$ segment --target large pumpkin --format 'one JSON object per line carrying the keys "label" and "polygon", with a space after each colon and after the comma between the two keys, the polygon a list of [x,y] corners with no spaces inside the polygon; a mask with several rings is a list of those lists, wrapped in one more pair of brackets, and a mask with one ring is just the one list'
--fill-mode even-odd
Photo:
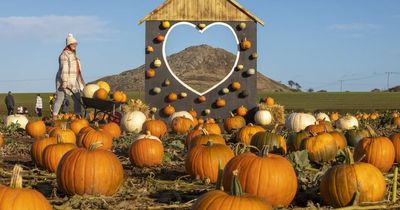
{"label": "large pumpkin", "polygon": [[390,136],[390,140],[391,140],[394,146],[395,152],[395,161],[396,163],[400,163],[400,133],[395,133]]}
{"label": "large pumpkin", "polygon": [[197,136],[202,135],[203,133],[202,129],[204,129],[201,126],[200,127],[196,127],[196,128],[190,131],[186,137],[185,141],[185,145],[188,149],[190,145],[192,140]]}
{"label": "large pumpkin", "polygon": [[98,89],[100,89],[99,85],[95,84],[89,84],[85,86],[83,90],[83,96],[87,98],[93,98],[95,93]]}
{"label": "large pumpkin", "polygon": [[60,137],[64,143],[71,143],[76,144],[76,135],[72,130],[67,128],[67,123],[64,123],[60,126],[62,127],[58,127],[52,130],[50,134],[51,137]]}
{"label": "large pumpkin", "polygon": [[39,138],[44,136],[46,132],[46,127],[45,123],[41,120],[36,120],[38,121],[32,121],[27,124],[25,129],[27,134],[32,137],[35,138]]}
{"label": "large pumpkin", "polygon": [[214,210],[218,209],[231,210],[240,210],[249,209],[250,206],[252,210],[272,210],[272,208],[268,202],[261,198],[247,194],[242,193],[242,188],[238,180],[237,176],[237,172],[234,173],[231,186],[231,190],[230,194],[220,190],[214,190],[206,193],[199,197],[193,205],[191,209],[194,210]]}
{"label": "large pumpkin", "polygon": [[260,151],[267,145],[270,152],[272,153],[286,155],[287,150],[286,143],[286,142],[283,136],[279,135],[274,132],[263,131],[257,133],[252,136],[251,141],[251,145],[256,147]]}
{"label": "large pumpkin", "polygon": [[347,146],[347,141],[344,135],[339,131],[331,131],[333,132],[329,132],[329,133],[334,139],[335,140],[338,147],[338,149],[345,149]]}
{"label": "large pumpkin", "polygon": [[351,129],[346,131],[345,136],[349,146],[355,147],[361,139],[365,138],[366,137],[370,137],[370,134],[367,129]]}
{"label": "large pumpkin", "polygon": [[336,122],[336,126],[341,129],[344,130],[348,130],[358,128],[359,124],[357,118],[353,116],[349,115],[345,115],[347,116],[342,117],[338,120]]}
{"label": "large pumpkin", "polygon": [[317,162],[324,162],[332,160],[335,158],[338,150],[338,147],[335,140],[331,134],[327,133],[322,133],[320,134],[314,134],[310,137],[303,141],[303,143],[301,146],[302,149],[307,150],[308,154],[310,160]]}
{"label": "large pumpkin", "polygon": [[368,202],[375,202],[383,200],[386,192],[386,184],[385,179],[381,172],[371,164],[359,162],[355,164],[348,149],[347,151],[347,164],[334,166],[327,171],[321,179],[320,190],[322,199],[330,205],[337,208],[351,205],[356,193],[359,192],[359,203]]}
{"label": "large pumpkin", "polygon": [[102,144],[101,148],[104,149],[110,150],[112,147],[112,136],[107,132],[97,127],[98,128],[92,129],[90,130],[80,136],[77,142],[77,144],[79,147],[83,147],[88,148],[94,143],[99,142],[103,143]]}
{"label": "large pumpkin", "polygon": [[240,129],[246,125],[246,120],[241,116],[236,116],[231,113],[231,116],[225,119],[224,122],[224,128],[226,132],[231,133],[232,133]]}
{"label": "large pumpkin", "polygon": [[38,167],[42,167],[44,166],[43,159],[43,152],[47,146],[58,143],[56,137],[44,137],[46,138],[41,138],[36,140],[32,143],[31,150],[31,155],[32,159]]}
{"label": "large pumpkin", "polygon": [[146,120],[147,117],[146,116],[143,112],[139,111],[131,111],[124,114],[121,120],[121,128],[126,131],[128,132],[139,133],[142,131],[143,124]]}
{"label": "large pumpkin", "polygon": [[81,119],[77,119],[73,120],[70,124],[70,129],[76,134],[74,135],[78,135],[80,130],[85,127],[89,126],[89,123],[86,119],[82,118]]}
{"label": "large pumpkin", "polygon": [[263,127],[251,124],[248,125],[243,127],[239,130],[239,131],[236,136],[236,142],[241,142],[248,145],[250,144],[252,136],[258,132],[265,131],[265,130]]}
{"label": "large pumpkin", "polygon": [[293,131],[298,132],[305,129],[307,126],[315,124],[316,120],[314,116],[310,114],[302,113],[293,113],[289,115],[286,120],[285,125],[288,129]]}
{"label": "large pumpkin", "polygon": [[186,172],[193,177],[203,180],[208,178],[211,183],[215,183],[217,181],[218,173],[219,166],[224,167],[228,161],[234,157],[233,151],[227,146],[223,144],[215,144],[211,141],[208,141],[207,144],[194,147],[191,148],[185,160],[185,164]]}
{"label": "large pumpkin", "polygon": [[25,129],[27,124],[28,124],[29,120],[28,119],[25,115],[17,114],[13,114],[15,115],[10,115],[5,118],[5,124],[6,126],[10,126],[12,124],[18,124],[19,126],[19,128]]}
{"label": "large pumpkin", "polygon": [[74,144],[68,143],[63,143],[61,139],[59,139],[61,138],[57,139],[57,144],[53,144],[49,145],[44,149],[43,154],[43,162],[44,168],[45,168],[50,172],[56,172],[59,163],[63,156],[69,151],[78,147]]}
{"label": "large pumpkin", "polygon": [[129,153],[129,157],[132,164],[139,167],[150,167],[162,164],[163,159],[164,155],[164,148],[162,143],[159,138],[148,133],[147,135],[142,135],[135,139],[130,148]]}
{"label": "large pumpkin", "polygon": [[296,151],[301,150],[301,146],[303,141],[310,137],[312,135],[308,132],[304,131],[301,131],[296,133],[296,132],[289,135],[287,144],[290,151]]}
{"label": "large pumpkin", "polygon": [[171,125],[172,131],[178,134],[185,134],[189,132],[189,130],[193,128],[193,122],[191,119],[184,117],[177,117],[173,119]]}
{"label": "large pumpkin", "polygon": [[383,172],[388,172],[391,168],[394,162],[395,156],[395,149],[393,144],[390,139],[382,136],[382,137],[377,136],[375,132],[369,127],[368,128],[370,131],[372,137],[363,138],[357,145],[355,149],[354,156],[355,160],[360,160],[363,162],[369,163],[373,165]]}
{"label": "large pumpkin", "polygon": [[150,132],[153,135],[161,139],[162,138],[167,134],[168,130],[167,124],[162,120],[158,119],[155,119],[153,115],[153,118],[148,120],[143,124],[143,128],[142,129],[144,133]]}
{"label": "large pumpkin", "polygon": [[221,136],[222,135],[209,133],[206,129],[202,129],[202,134],[195,137],[190,141],[189,148],[190,149],[197,146],[203,145],[210,141],[211,141],[215,144],[224,144],[225,146],[225,139]]}
{"label": "large pumpkin", "polygon": [[238,177],[244,192],[264,198],[273,206],[288,206],[294,198],[297,191],[297,177],[292,165],[288,160],[281,156],[264,152],[261,157],[251,153],[247,152],[237,156],[230,160],[225,167],[223,174],[223,183],[224,189],[230,189],[232,182],[232,175],[233,171],[238,170],[239,172]]}
{"label": "large pumpkin", "polygon": [[13,175],[11,179],[10,187],[0,187],[0,209],[5,210],[51,210],[52,207],[45,197],[39,192],[35,190],[26,188],[22,188],[22,183],[23,181],[21,175],[22,167],[15,165],[13,171]]}
{"label": "large pumpkin", "polygon": [[117,192],[123,181],[124,173],[123,168],[117,156],[110,151],[98,148],[99,144],[92,144],[89,149],[83,148],[74,149],[65,154],[61,160],[57,169],[57,179],[58,187],[64,192],[69,195],[75,195],[73,194],[84,195],[84,194],[91,195],[101,195],[110,196]]}
{"label": "large pumpkin", "polygon": [[119,125],[117,123],[113,122],[109,122],[103,125],[101,125],[102,130],[110,134],[113,139],[116,139],[120,137],[121,135],[121,129]]}

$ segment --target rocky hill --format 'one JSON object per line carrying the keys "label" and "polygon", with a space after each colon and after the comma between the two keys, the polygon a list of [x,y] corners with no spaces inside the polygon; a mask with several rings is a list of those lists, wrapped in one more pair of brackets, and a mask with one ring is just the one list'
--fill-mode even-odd
{"label": "rocky hill", "polygon": [[[217,83],[230,71],[235,59],[235,55],[222,49],[211,47],[207,45],[196,46],[190,47],[180,52],[167,57],[168,62],[176,75],[183,81],[195,89],[202,91],[203,90]],[[108,76],[98,79],[108,82],[112,88],[125,91],[136,91],[144,89],[144,64],[136,69],[125,71],[117,75]],[[262,73],[258,72],[257,77],[257,89],[261,91],[280,92],[285,92],[290,91],[289,87],[279,83],[263,75]]]}

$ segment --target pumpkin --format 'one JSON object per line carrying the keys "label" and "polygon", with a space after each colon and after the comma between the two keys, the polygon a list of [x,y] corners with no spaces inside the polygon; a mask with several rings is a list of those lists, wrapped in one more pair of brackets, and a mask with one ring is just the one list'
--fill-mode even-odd
{"label": "pumpkin", "polygon": [[194,119],[194,118],[189,112],[185,111],[177,111],[179,112],[174,112],[171,116],[170,114],[169,121],[171,124],[173,120],[178,117],[184,117],[193,121]]}
{"label": "pumpkin", "polygon": [[147,70],[146,71],[146,77],[149,78],[153,78],[156,74],[155,70],[151,68]]}
{"label": "pumpkin", "polygon": [[304,143],[301,143],[312,135],[308,132],[304,131],[300,131],[300,132],[290,134],[288,138],[288,143],[287,141],[288,149],[291,151],[297,151],[301,150],[301,145]]}
{"label": "pumpkin", "polygon": [[202,135],[204,134],[202,130],[203,129],[201,125],[199,126],[194,129],[190,131],[186,137],[185,141],[185,145],[188,149],[190,145],[192,140],[197,136]]}
{"label": "pumpkin", "polygon": [[167,98],[169,102],[173,102],[177,100],[178,99],[178,95],[176,93],[172,92],[169,94],[168,94]]}
{"label": "pumpkin", "polygon": [[76,135],[72,130],[67,128],[67,123],[63,123],[59,129],[58,127],[51,131],[50,136],[53,137],[60,137],[64,143],[69,143],[76,144]]}
{"label": "pumpkin", "polygon": [[255,52],[251,54],[251,59],[257,59],[258,58],[258,54]]}
{"label": "pumpkin", "polygon": [[171,83],[169,79],[166,79],[163,83],[164,86],[169,86]]}
{"label": "pumpkin", "polygon": [[147,46],[146,49],[146,53],[149,54],[154,52],[154,48],[151,46]]}
{"label": "pumpkin", "polygon": [[286,129],[287,128],[295,132],[298,132],[305,129],[307,126],[315,124],[316,120],[314,116],[310,114],[302,113],[291,113],[287,118],[285,122]]}
{"label": "pumpkin", "polygon": [[263,150],[260,156],[247,152],[239,155],[230,160],[224,168],[223,177],[223,183],[224,189],[230,189],[232,182],[232,175],[233,171],[237,170],[239,171],[238,178],[244,192],[266,199],[272,206],[285,206],[289,205],[295,196],[297,189],[297,177],[292,165],[288,160],[281,156],[273,154],[268,154],[267,150]]}
{"label": "pumpkin", "polygon": [[238,68],[236,69],[240,71],[244,69],[244,65],[242,64],[239,64],[239,66],[238,64],[236,68]]}
{"label": "pumpkin", "polygon": [[220,108],[226,106],[226,101],[224,99],[220,98],[218,98],[215,102],[216,107]]}
{"label": "pumpkin", "polygon": [[100,100],[107,100],[108,96],[108,92],[103,88],[99,88],[94,94],[94,98]]}
{"label": "pumpkin", "polygon": [[41,120],[36,120],[38,121],[34,121],[28,122],[25,129],[27,134],[32,137],[35,138],[39,138],[44,136],[46,132],[46,127],[45,123]]}
{"label": "pumpkin", "polygon": [[324,121],[317,121],[315,124],[307,126],[304,130],[308,132],[314,133],[318,133],[329,132],[333,131],[333,128],[330,122]]}
{"label": "pumpkin", "polygon": [[162,63],[160,59],[158,58],[157,58],[153,61],[153,65],[157,68],[161,67]]}
{"label": "pumpkin", "polygon": [[145,133],[149,132],[154,136],[155,136],[160,139],[164,137],[167,133],[168,129],[167,125],[163,120],[159,120],[155,119],[154,114],[152,118],[152,119],[147,120],[143,125],[142,131]]}
{"label": "pumpkin", "polygon": [[5,143],[4,142],[3,134],[1,132],[0,135],[0,148],[4,146]]}
{"label": "pumpkin", "polygon": [[111,88],[110,87],[110,86],[107,82],[103,81],[98,81],[97,84],[99,87],[100,88],[102,88],[106,90],[107,92],[108,93],[109,93]]}
{"label": "pumpkin", "polygon": [[57,169],[57,183],[59,188],[68,195],[72,195],[76,194],[81,195],[87,194],[88,195],[101,195],[110,196],[117,192],[123,181],[124,173],[123,168],[117,156],[110,151],[98,148],[102,144],[97,143],[90,145],[89,149],[83,148],[77,148],[72,150],[65,154],[61,160]]}
{"label": "pumpkin", "polygon": [[160,34],[156,36],[156,41],[160,43],[164,41],[165,39],[166,38],[162,35]]}
{"label": "pumpkin", "polygon": [[241,116],[235,116],[231,111],[231,116],[225,119],[224,122],[224,127],[225,131],[231,134],[245,126],[246,126],[246,120]]}
{"label": "pumpkin", "polygon": [[228,161],[234,157],[233,151],[227,146],[223,144],[214,144],[212,140],[210,140],[204,145],[199,145],[190,149],[188,154],[185,160],[185,164],[186,172],[193,177],[197,178],[202,180],[209,179],[210,183],[216,183],[218,175],[218,171],[219,166],[224,167]]}
{"label": "pumpkin", "polygon": [[254,118],[254,120],[256,124],[264,126],[269,125],[272,123],[273,118],[270,112],[271,111],[265,110],[259,110],[255,113]]}
{"label": "pumpkin", "polygon": [[249,96],[249,94],[250,94],[248,90],[243,90],[239,95],[240,98],[244,98]]}
{"label": "pumpkin", "polygon": [[245,209],[249,207],[253,210],[272,210],[272,208],[269,203],[268,203],[263,199],[258,197],[243,193],[241,185],[237,177],[238,174],[236,170],[233,174],[231,189],[231,193],[229,194],[225,192],[220,190],[216,190],[210,191],[206,193],[199,197],[193,205],[192,208],[194,210],[200,209],[209,210],[221,209],[222,206],[227,210],[232,210]]}
{"label": "pumpkin", "polygon": [[238,82],[236,81],[231,83],[231,88],[234,90],[239,90],[241,88],[241,84]]}
{"label": "pumpkin", "polygon": [[185,134],[189,132],[189,130],[193,128],[193,122],[191,119],[184,117],[177,117],[173,119],[171,125],[172,131],[178,134]]}
{"label": "pumpkin", "polygon": [[112,95],[113,100],[116,102],[123,102],[124,95],[122,91],[115,91]]}
{"label": "pumpkin", "polygon": [[168,29],[171,25],[169,21],[163,21],[161,25],[163,29]]}
{"label": "pumpkin", "polygon": [[396,163],[400,163],[400,133],[397,133],[393,134],[389,137],[392,142],[394,146],[395,152],[395,161]]}
{"label": "pumpkin", "polygon": [[96,128],[88,131],[84,134],[79,137],[77,144],[80,148],[81,147],[89,148],[92,144],[97,142],[102,144],[99,148],[110,150],[112,147],[112,136],[107,132],[102,129],[100,129],[96,124]]}
{"label": "pumpkin", "polygon": [[204,95],[202,96],[197,97],[197,101],[200,103],[202,103],[206,101],[206,97]]}
{"label": "pumpkin", "polygon": [[252,47],[252,43],[246,38],[244,38],[240,44],[241,49],[243,50],[247,50],[251,48]]}
{"label": "pumpkin", "polygon": [[46,137],[44,138],[38,139],[33,142],[31,148],[31,155],[32,159],[38,167],[42,167],[44,166],[43,159],[43,152],[46,147],[50,145],[55,144],[57,143],[57,139],[54,137]]}
{"label": "pumpkin", "polygon": [[256,73],[256,70],[253,68],[251,68],[247,70],[246,73],[248,76],[253,75],[257,74]]}
{"label": "pumpkin", "polygon": [[222,132],[220,126],[215,121],[211,119],[207,119],[204,123],[201,124],[202,128],[206,130],[210,133],[217,134],[221,134]]}
{"label": "pumpkin", "polygon": [[186,98],[188,95],[186,92],[182,92],[178,95],[182,98]]}
{"label": "pumpkin", "polygon": [[236,142],[241,142],[247,145],[249,145],[251,141],[252,136],[257,133],[265,130],[264,128],[260,126],[254,125],[250,123],[249,125],[242,127],[239,131],[236,136]]}
{"label": "pumpkin", "polygon": [[189,150],[197,146],[199,146],[205,144],[210,141],[211,141],[215,144],[222,144],[226,145],[225,140],[221,135],[213,133],[210,133],[205,129],[204,128],[201,130],[202,132],[203,133],[192,138],[193,139],[189,142],[187,142]]}
{"label": "pumpkin", "polygon": [[315,117],[317,121],[326,121],[330,122],[331,121],[329,116],[325,113],[319,112],[321,113],[317,113]]}
{"label": "pumpkin", "polygon": [[341,117],[338,121],[337,119],[336,125],[339,129],[346,130],[355,129],[353,128],[358,128],[359,124],[358,123],[357,117],[356,119],[355,117],[350,115],[345,115],[347,116]]}
{"label": "pumpkin", "polygon": [[203,111],[205,115],[209,115],[211,112],[211,110],[210,109],[206,109]]}
{"label": "pumpkin", "polygon": [[242,30],[244,30],[246,27],[247,26],[246,23],[243,22],[239,24],[239,28]]}
{"label": "pumpkin", "polygon": [[275,100],[271,97],[267,97],[263,99],[264,103],[268,105],[269,106],[273,106],[275,104]]}
{"label": "pumpkin", "polygon": [[203,23],[201,23],[197,25],[200,30],[204,29],[207,25]]}
{"label": "pumpkin", "polygon": [[238,108],[236,110],[237,115],[242,116],[243,116],[243,117],[247,115],[248,109],[242,105],[243,106],[241,106]]}
{"label": "pumpkin", "polygon": [[53,144],[49,145],[44,149],[43,154],[43,162],[44,168],[50,172],[56,172],[59,163],[62,157],[69,151],[78,147],[74,144],[68,143],[64,143],[63,144],[62,139],[58,138],[56,144]]}
{"label": "pumpkin", "polygon": [[147,135],[143,135],[134,140],[130,148],[129,153],[129,158],[131,163],[136,166],[141,167],[150,167],[158,165],[162,163],[164,155],[164,148],[162,143],[158,137],[152,136],[150,132],[148,132]]}
{"label": "pumpkin", "polygon": [[81,129],[85,127],[89,126],[89,122],[86,119],[82,118],[81,119],[77,119],[73,120],[70,124],[70,129],[76,134],[74,135],[78,135]]}
{"label": "pumpkin", "polygon": [[175,114],[175,108],[169,104],[163,108],[163,113],[167,116],[171,116],[174,112]]}
{"label": "pumpkin", "polygon": [[[261,151],[267,144],[269,152],[276,154],[286,155],[287,151],[286,142],[283,136],[276,134],[275,131],[270,132],[266,131],[260,131],[262,132],[258,132],[252,136],[250,144],[251,145],[259,149],[257,151]],[[255,152],[254,148],[252,152]]]}
{"label": "pumpkin", "polygon": [[329,132],[329,133],[334,139],[335,140],[338,147],[338,149],[345,149],[347,146],[347,141],[344,135],[339,131],[331,131],[333,132]]}
{"label": "pumpkin", "polygon": [[5,210],[51,210],[52,207],[46,198],[39,192],[35,190],[22,187],[23,182],[21,174],[22,170],[22,166],[16,165],[14,167],[13,174],[11,180],[10,187],[0,187],[0,209]]}
{"label": "pumpkin", "polygon": [[224,94],[228,94],[230,91],[228,88],[224,88],[220,91]]}
{"label": "pumpkin", "polygon": [[110,136],[114,139],[118,139],[121,135],[121,129],[119,125],[117,123],[113,122],[109,122],[103,125],[101,125],[101,129],[109,134],[110,134]]}
{"label": "pumpkin", "polygon": [[143,112],[139,111],[129,111],[124,114],[121,120],[121,128],[126,131],[128,132],[139,133],[141,132],[143,125],[143,124],[146,120],[147,117],[146,116]]}
{"label": "pumpkin", "polygon": [[322,177],[320,187],[321,196],[324,201],[335,208],[348,206],[352,204],[354,198],[357,192],[359,193],[359,203],[368,202],[377,202],[383,200],[386,192],[386,184],[385,179],[381,172],[377,168],[370,164],[360,162],[354,163],[351,152],[346,148],[347,153],[346,164],[333,166]]}
{"label": "pumpkin", "polygon": [[197,116],[197,112],[192,108],[188,113],[194,118],[198,117]]}
{"label": "pumpkin", "polygon": [[362,139],[366,137],[370,137],[370,133],[365,129],[359,129],[355,128],[357,129],[348,130],[346,131],[345,136],[347,140],[349,146],[355,147],[361,139]]}
{"label": "pumpkin", "polygon": [[83,90],[83,96],[87,98],[92,98],[94,97],[94,93],[99,89],[100,89],[99,85],[95,84],[89,84],[85,86]]}
{"label": "pumpkin", "polygon": [[339,118],[339,114],[336,112],[332,112],[329,116],[330,121],[334,122],[338,120]]}
{"label": "pumpkin", "polygon": [[307,150],[310,161],[311,160],[315,162],[326,162],[334,159],[336,156],[338,149],[338,147],[335,140],[331,134],[327,133],[323,133],[319,134],[314,134],[310,137],[304,140],[302,146],[301,144],[301,149],[306,150]]}
{"label": "pumpkin", "polygon": [[25,129],[27,124],[28,124],[29,120],[28,119],[25,115],[17,114],[13,114],[15,115],[10,115],[5,118],[5,122],[4,123],[7,127],[11,125],[12,124],[18,124],[20,129]]}
{"label": "pumpkin", "polygon": [[393,124],[397,126],[397,128],[400,128],[400,117],[394,117],[393,120]]}
{"label": "pumpkin", "polygon": [[391,168],[394,162],[395,158],[395,150],[394,146],[392,142],[389,138],[385,137],[379,137],[368,125],[367,127],[372,136],[364,138],[359,142],[355,148],[354,154],[354,158],[363,162],[369,163],[373,165],[383,172],[388,172]]}

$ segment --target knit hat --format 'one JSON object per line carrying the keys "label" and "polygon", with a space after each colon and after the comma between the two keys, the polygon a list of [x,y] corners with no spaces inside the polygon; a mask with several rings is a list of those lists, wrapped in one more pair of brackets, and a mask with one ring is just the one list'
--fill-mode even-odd
{"label": "knit hat", "polygon": [[69,46],[71,44],[77,43],[77,41],[74,37],[73,34],[69,33],[66,39],[66,46]]}

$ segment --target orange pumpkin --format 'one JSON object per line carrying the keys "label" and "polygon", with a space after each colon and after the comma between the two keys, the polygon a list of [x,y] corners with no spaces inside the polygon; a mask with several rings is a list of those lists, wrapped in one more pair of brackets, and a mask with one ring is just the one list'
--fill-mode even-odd
{"label": "orange pumpkin", "polygon": [[178,117],[174,118],[171,124],[172,131],[178,134],[185,134],[189,132],[189,130],[193,128],[193,122],[191,119],[184,117]]}
{"label": "orange pumpkin", "polygon": [[124,172],[122,165],[116,155],[109,151],[99,148],[102,144],[97,143],[90,145],[89,149],[83,148],[77,148],[72,150],[65,154],[61,160],[57,169],[57,183],[59,188],[68,195],[72,195],[76,194],[81,195],[87,194],[88,195],[101,195],[110,196],[117,192],[123,182]]}
{"label": "orange pumpkin", "polygon": [[330,120],[333,122],[337,121],[339,118],[339,114],[336,112],[332,112],[329,116]]}
{"label": "orange pumpkin", "polygon": [[107,132],[97,127],[96,129],[93,129],[80,136],[77,143],[78,146],[81,147],[89,148],[91,144],[98,142],[102,143],[102,144],[99,148],[110,150],[112,147],[112,136]]}
{"label": "orange pumpkin", "polygon": [[52,207],[44,196],[39,192],[35,190],[26,188],[22,188],[22,182],[23,182],[21,174],[22,170],[22,166],[16,165],[14,167],[13,174],[11,180],[10,187],[0,187],[0,209],[5,210],[51,210]]}
{"label": "orange pumpkin", "polygon": [[63,143],[61,139],[59,139],[61,138],[57,139],[57,144],[53,144],[49,145],[44,149],[43,154],[43,160],[44,168],[45,168],[50,172],[56,172],[59,163],[62,157],[69,151],[78,147],[74,144],[68,143]]}
{"label": "orange pumpkin", "polygon": [[113,100],[116,102],[123,102],[124,95],[123,92],[119,91],[115,91],[112,95]]}
{"label": "orange pumpkin", "polygon": [[133,142],[130,148],[129,153],[130,162],[134,165],[140,167],[150,167],[162,164],[163,159],[164,155],[164,148],[162,143],[157,137],[153,136],[152,136],[149,131],[148,134],[140,137]]}
{"label": "orange pumpkin", "polygon": [[167,97],[167,98],[169,102],[173,102],[177,100],[178,98],[177,94],[173,92],[171,92]]}
{"label": "orange pumpkin", "polygon": [[216,122],[212,119],[207,119],[203,124],[202,122],[201,127],[206,130],[209,132],[207,133],[219,134],[223,133],[222,132],[220,127],[219,124],[215,123]]}
{"label": "orange pumpkin", "polygon": [[236,112],[238,116],[243,116],[243,117],[247,115],[248,109],[242,105],[243,106],[241,106],[235,110],[237,111]]}
{"label": "orange pumpkin", "polygon": [[63,142],[66,143],[71,143],[76,144],[76,137],[75,133],[71,130],[67,128],[67,123],[63,123],[61,126],[61,128],[55,128],[50,134],[51,137],[55,137],[60,136]]}
{"label": "orange pumpkin", "polygon": [[274,99],[271,97],[265,97],[267,98],[263,98],[265,99],[263,100],[265,104],[267,104],[269,106],[273,106],[275,103]]}
{"label": "orange pumpkin", "polygon": [[215,105],[219,108],[227,106],[226,105],[226,101],[224,99],[218,98],[215,103]]}
{"label": "orange pumpkin", "polygon": [[240,44],[241,49],[243,50],[247,50],[251,48],[252,47],[252,43],[246,38],[244,38]]}
{"label": "orange pumpkin", "polygon": [[4,146],[4,139],[2,134],[0,132],[0,148]]}
{"label": "orange pumpkin", "polygon": [[157,137],[161,139],[162,138],[166,135],[168,130],[167,125],[163,120],[158,120],[154,118],[154,114],[153,117],[153,118],[148,120],[144,122],[142,130],[145,133],[150,132],[152,135]]}
{"label": "orange pumpkin", "polygon": [[191,139],[190,144],[188,142],[189,148],[189,150],[197,146],[199,146],[205,144],[210,141],[211,141],[215,144],[224,144],[225,146],[225,139],[221,136],[222,135],[209,133],[206,129],[202,129],[202,134],[196,136]]}
{"label": "orange pumpkin", "polygon": [[262,127],[257,125],[254,125],[250,123],[249,125],[242,127],[239,131],[236,136],[236,142],[241,142],[247,145],[250,145],[251,140],[252,136],[258,132],[264,131],[266,130]]}
{"label": "orange pumpkin", "polygon": [[191,142],[195,137],[203,134],[202,128],[203,129],[201,125],[196,127],[194,128],[196,129],[191,130],[186,137],[185,142],[185,146],[188,148],[189,147]]}
{"label": "orange pumpkin", "polygon": [[108,96],[108,94],[107,90],[103,89],[105,88],[101,88],[97,90],[94,94],[94,98],[100,100],[107,100]]}
{"label": "orange pumpkin", "polygon": [[199,96],[197,99],[198,102],[201,103],[202,103],[206,101],[206,97],[203,95],[204,96]]}
{"label": "orange pumpkin", "polygon": [[395,161],[396,163],[400,163],[400,133],[395,133],[390,136],[390,140],[391,140],[394,146],[395,152]]}
{"label": "orange pumpkin", "polygon": [[154,77],[156,73],[154,69],[148,69],[146,72],[146,77],[149,78],[153,78]]}
{"label": "orange pumpkin", "polygon": [[203,180],[208,178],[211,183],[216,183],[218,175],[218,170],[219,166],[223,168],[229,160],[233,158],[234,154],[232,150],[227,146],[223,144],[214,144],[213,141],[208,141],[206,145],[201,145],[191,148],[185,160],[185,164],[186,172],[193,177]]}
{"label": "orange pumpkin", "polygon": [[110,135],[113,139],[117,139],[121,136],[121,132],[122,132],[120,127],[117,123],[113,122],[109,122],[101,126],[101,129],[109,134],[110,134]]}
{"label": "orange pumpkin", "polygon": [[312,134],[314,135],[308,138],[303,141],[301,147],[303,150],[307,150],[308,154],[310,160],[317,162],[326,162],[334,159],[336,156],[338,149],[338,147],[335,140],[331,134],[327,133],[323,133],[319,134]]}
{"label": "orange pumpkin", "polygon": [[166,38],[162,35],[160,34],[156,36],[156,41],[160,43],[164,41],[165,39]]}
{"label": "orange pumpkin", "polygon": [[397,126],[397,128],[400,128],[400,117],[394,117],[393,120],[393,124]]}
{"label": "orange pumpkin", "polygon": [[225,131],[231,134],[245,126],[246,126],[246,120],[241,116],[236,116],[231,113],[231,116],[225,119],[224,122],[224,127]]}
{"label": "orange pumpkin", "polygon": [[334,139],[335,140],[338,147],[338,149],[345,149],[347,146],[347,141],[345,137],[342,132],[336,131],[331,131],[333,132],[329,132],[329,133]]}
{"label": "orange pumpkin", "polygon": [[173,114],[174,112],[175,114],[175,108],[169,104],[167,106],[163,108],[163,113],[167,116],[169,116]]}
{"label": "orange pumpkin", "polygon": [[241,84],[238,82],[232,82],[231,87],[233,90],[239,90],[241,88]]}
{"label": "orange pumpkin", "polygon": [[89,126],[89,123],[86,119],[82,118],[81,119],[77,119],[73,120],[70,124],[70,129],[76,134],[74,135],[78,135],[80,130],[85,127]]}
{"label": "orange pumpkin", "polygon": [[25,129],[27,134],[32,137],[35,138],[39,138],[44,136],[46,132],[46,127],[45,123],[41,120],[36,120],[38,121],[31,121],[27,124]]}
{"label": "orange pumpkin", "polygon": [[189,114],[191,114],[193,118],[197,118],[197,112],[192,108],[189,112]]}
{"label": "orange pumpkin", "polygon": [[43,159],[43,152],[47,146],[58,143],[56,137],[46,137],[44,138],[38,139],[34,141],[31,147],[31,153],[32,159],[38,167],[42,167],[44,166]]}

